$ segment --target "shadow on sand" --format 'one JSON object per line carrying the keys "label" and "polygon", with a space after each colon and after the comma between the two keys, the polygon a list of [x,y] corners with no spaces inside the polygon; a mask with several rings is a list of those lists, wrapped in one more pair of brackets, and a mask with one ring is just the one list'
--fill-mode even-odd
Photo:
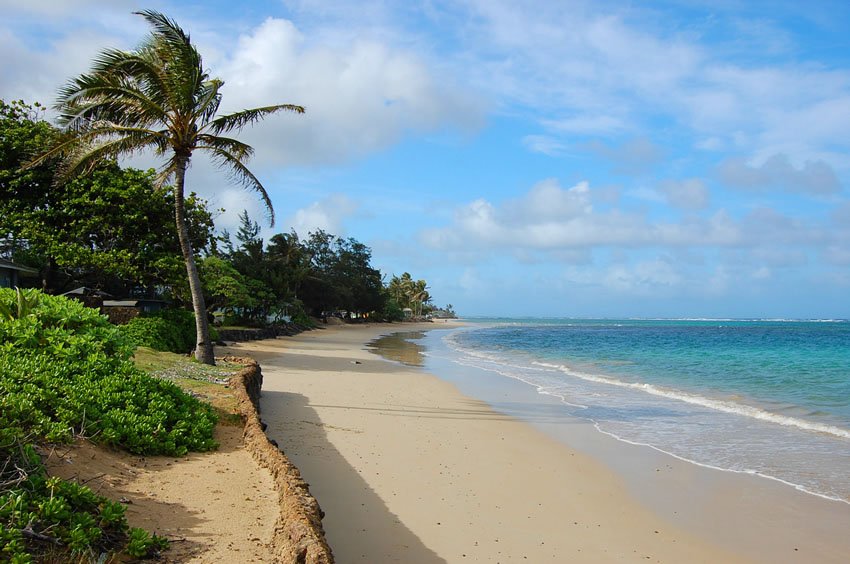
{"label": "shadow on sand", "polygon": [[268,427],[265,433],[277,442],[290,460],[299,468],[312,493],[326,514],[323,521],[327,539],[337,562],[372,562],[441,563],[446,562],[430,549],[391,512],[381,497],[376,494],[329,440],[323,424],[305,396],[298,394],[264,390],[261,399],[261,414]]}

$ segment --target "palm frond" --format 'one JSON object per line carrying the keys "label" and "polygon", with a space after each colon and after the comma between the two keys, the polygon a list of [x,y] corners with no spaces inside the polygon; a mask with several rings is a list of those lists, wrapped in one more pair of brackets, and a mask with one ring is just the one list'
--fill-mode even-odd
{"label": "palm frond", "polygon": [[219,117],[209,122],[208,126],[211,132],[217,134],[228,131],[235,130],[239,131],[246,126],[259,120],[268,115],[283,111],[290,111],[296,113],[303,114],[305,111],[304,107],[290,104],[277,105],[244,110]]}
{"label": "palm frond", "polygon": [[90,89],[85,95],[88,101],[83,103],[81,99],[68,103],[62,106],[58,120],[67,131],[84,130],[90,127],[92,123],[106,121],[123,126],[139,126],[150,127],[158,123],[164,122],[167,116],[161,107],[137,91],[130,88],[122,88],[105,86]]}
{"label": "palm frond", "polygon": [[209,77],[203,68],[202,56],[191,42],[190,37],[175,21],[160,13],[153,10],[146,10],[134,13],[143,16],[154,29],[143,50],[155,54],[156,58],[169,63],[167,76],[172,97],[173,108],[187,114],[195,110],[196,94]]}
{"label": "palm frond", "polygon": [[162,95],[161,81],[155,64],[139,56],[113,51],[106,54],[92,72],[81,75],[67,83],[59,92],[59,97],[55,107],[59,113],[59,123],[69,130],[86,129],[92,121],[106,120],[125,125],[149,125],[164,121],[167,100]]}
{"label": "palm frond", "polygon": [[154,180],[154,184],[157,189],[162,189],[174,176],[179,165],[177,154],[173,154],[157,171],[157,174]]}
{"label": "palm frond", "polygon": [[225,150],[216,147],[204,145],[197,148],[206,150],[210,152],[215,163],[222,168],[227,169],[232,179],[240,184],[245,188],[255,191],[259,194],[265,205],[268,215],[270,226],[274,226],[275,218],[274,209],[268,194],[262,184],[246,166],[236,156]]}
{"label": "palm frond", "polygon": [[201,88],[196,95],[196,107],[197,109],[195,113],[201,124],[206,124],[212,119],[218,111],[222,96],[219,90],[224,83],[221,79],[214,79],[204,82]]}
{"label": "palm frond", "polygon": [[223,150],[228,152],[235,158],[243,162],[253,156],[254,148],[247,144],[232,138],[211,135],[202,133],[197,138],[199,148],[211,148]]}
{"label": "palm frond", "polygon": [[99,164],[107,160],[113,160],[123,156],[129,156],[152,148],[161,153],[167,148],[167,141],[160,133],[141,129],[134,132],[127,128],[118,136],[108,134],[105,130],[88,132],[85,136],[77,137],[72,144],[66,142],[64,158],[58,170],[56,181],[60,182],[79,175],[88,173],[95,169]]}
{"label": "palm frond", "polygon": [[171,45],[178,46],[187,45],[191,46],[191,42],[190,37],[175,21],[161,13],[150,9],[134,12],[134,14],[142,16],[152,27],[154,36],[162,38]]}

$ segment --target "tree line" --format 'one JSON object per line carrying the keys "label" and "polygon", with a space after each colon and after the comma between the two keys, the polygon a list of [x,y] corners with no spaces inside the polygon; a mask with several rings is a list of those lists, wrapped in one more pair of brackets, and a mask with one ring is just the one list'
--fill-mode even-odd
{"label": "tree line", "polygon": [[[40,106],[17,101],[0,106],[3,130],[1,236],[5,238],[5,252],[25,262],[39,262],[43,290],[53,289],[58,280],[81,280],[83,268],[88,276],[108,276],[110,284],[140,284],[142,288],[168,288],[174,295],[189,295],[195,315],[197,341],[195,354],[198,361],[214,364],[208,324],[208,310],[221,307],[244,318],[259,320],[289,308],[300,314],[340,307],[354,313],[382,311],[388,303],[378,271],[370,266],[371,251],[360,242],[317,231],[301,242],[294,233],[275,235],[266,247],[258,237],[259,227],[244,215],[236,249],[227,238],[219,251],[207,203],[185,192],[185,179],[193,154],[203,152],[242,186],[257,193],[265,205],[273,227],[275,210],[261,181],[245,166],[254,148],[226,135],[278,112],[305,113],[303,105],[279,104],[220,114],[222,79],[211,77],[189,35],[175,21],[153,10],[136,12],[148,22],[152,32],[134,52],[107,48],[95,57],[89,71],[68,81],[59,91],[56,105],[60,130],[39,119]],[[163,162],[157,172],[119,168],[117,159],[143,151],[150,151]],[[411,302],[421,316],[427,302],[424,285]],[[182,256],[185,285],[176,279],[176,257]],[[163,220],[169,206],[173,209],[174,226]]]}
{"label": "tree line", "polygon": [[[119,297],[163,297],[186,306],[192,303],[173,217],[173,192],[156,189],[155,171],[120,167],[113,161],[102,163],[90,173],[57,185],[54,181],[59,160],[49,160],[27,170],[20,170],[32,155],[43,153],[62,133],[43,119],[44,108],[37,104],[0,101],[0,256],[39,270],[37,285],[53,295],[84,285]],[[237,232],[215,232],[214,216],[224,210],[211,210],[203,199],[190,192],[185,199],[188,229],[197,261],[207,315],[223,315],[226,323],[258,325],[284,319],[301,319],[339,311],[356,318],[366,316],[383,320],[401,320],[408,308],[411,316],[423,316],[435,309],[425,281],[413,279],[409,273],[393,276],[386,285],[382,273],[371,265],[371,249],[359,241],[316,230],[302,239],[293,231],[275,234],[264,241],[259,223],[242,211]]]}

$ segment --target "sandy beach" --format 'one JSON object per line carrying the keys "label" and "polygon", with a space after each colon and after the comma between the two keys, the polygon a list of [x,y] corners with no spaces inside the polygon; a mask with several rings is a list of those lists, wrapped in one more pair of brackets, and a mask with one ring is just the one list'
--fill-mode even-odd
{"label": "sandy beach", "polygon": [[[225,351],[253,357],[263,365],[264,381],[261,407],[268,433],[299,468],[326,514],[323,525],[337,562],[746,562],[840,562],[848,552],[848,541],[843,538],[850,520],[847,504],[826,501],[762,479],[699,468],[646,449],[629,447],[580,425],[550,419],[537,426],[491,408],[489,404],[461,393],[455,385],[419,369],[383,359],[364,348],[366,343],[381,335],[397,331],[443,329],[443,324],[334,326],[288,338],[236,344]],[[559,440],[544,426],[558,426]],[[576,437],[576,449],[570,443],[571,433]]]}

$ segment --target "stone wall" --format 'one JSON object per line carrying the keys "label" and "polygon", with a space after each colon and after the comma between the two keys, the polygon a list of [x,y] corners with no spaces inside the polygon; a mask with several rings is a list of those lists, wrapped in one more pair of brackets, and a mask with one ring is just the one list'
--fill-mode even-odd
{"label": "stone wall", "polygon": [[141,314],[140,310],[134,307],[124,306],[111,306],[109,307],[101,307],[102,313],[106,315],[111,323],[117,325],[124,325]]}
{"label": "stone wall", "polygon": [[236,341],[240,342],[245,341],[266,339],[281,336],[291,336],[310,329],[310,327],[305,326],[295,323],[284,323],[264,328],[216,328],[219,341]]}
{"label": "stone wall", "polygon": [[277,562],[305,564],[333,564],[333,555],[325,539],[321,521],[324,514],[297,469],[265,434],[264,425],[259,416],[259,401],[262,384],[262,374],[259,365],[252,359],[230,359],[243,363],[247,366],[231,379],[230,385],[237,396],[244,423],[244,439],[246,448],[258,464],[269,470],[275,483],[279,499],[280,511],[272,542]]}

